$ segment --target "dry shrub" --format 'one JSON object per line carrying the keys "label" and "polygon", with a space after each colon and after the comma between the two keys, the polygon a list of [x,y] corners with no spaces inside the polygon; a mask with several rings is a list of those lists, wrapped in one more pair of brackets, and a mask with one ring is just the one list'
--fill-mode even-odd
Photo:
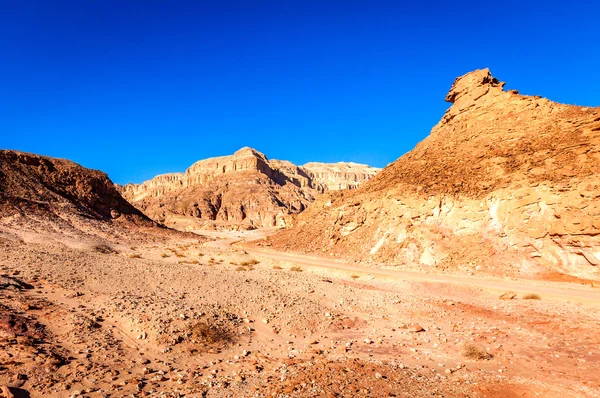
{"label": "dry shrub", "polygon": [[277,270],[281,270],[282,268],[282,267],[278,265],[274,265],[273,268],[273,269]]}
{"label": "dry shrub", "polygon": [[351,278],[353,279],[357,279],[361,277],[358,275],[353,274],[352,276],[351,274]]}
{"label": "dry shrub", "polygon": [[220,327],[213,325],[211,325],[206,322],[202,321],[195,324],[190,327],[191,338],[193,342],[209,344],[226,344],[232,342],[232,337],[230,333],[226,330]]}
{"label": "dry shrub", "polygon": [[247,269],[246,268],[242,266],[239,266],[234,270],[239,271],[247,271]]}
{"label": "dry shrub", "polygon": [[140,254],[134,253],[135,254],[131,254],[130,253],[129,258],[134,259],[138,258],[142,258]]}
{"label": "dry shrub", "polygon": [[161,253],[160,257],[161,256],[162,258],[166,258],[171,256],[170,255],[166,253]]}
{"label": "dry shrub", "polygon": [[525,300],[541,300],[541,296],[535,293],[530,293],[523,296],[524,301]]}
{"label": "dry shrub", "polygon": [[477,346],[473,344],[465,344],[463,351],[463,355],[469,359],[480,360],[488,360],[492,358],[492,355],[490,354],[482,348]]}
{"label": "dry shrub", "polygon": [[93,249],[97,252],[104,254],[118,254],[118,251],[109,246],[104,244],[99,244],[101,245],[96,245]]}
{"label": "dry shrub", "polygon": [[194,265],[199,264],[199,261],[197,260],[183,260],[178,262],[180,264],[190,264]]}
{"label": "dry shrub", "polygon": [[301,272],[303,271],[301,267],[297,266],[294,266],[289,269],[292,271],[297,272]]}

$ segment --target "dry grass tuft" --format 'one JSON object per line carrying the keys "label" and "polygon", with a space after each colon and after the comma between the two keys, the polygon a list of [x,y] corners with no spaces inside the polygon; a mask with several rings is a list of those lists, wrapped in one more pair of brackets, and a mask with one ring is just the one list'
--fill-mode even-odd
{"label": "dry grass tuft", "polygon": [[352,276],[351,274],[351,278],[353,279],[357,279],[361,277],[358,275],[353,274]]}
{"label": "dry grass tuft", "polygon": [[199,264],[199,261],[197,260],[183,260],[178,262],[180,264],[190,264],[194,265]]}
{"label": "dry grass tuft", "polygon": [[246,268],[242,266],[239,266],[234,270],[239,271],[247,271],[247,269]]}
{"label": "dry grass tuft", "polygon": [[297,272],[301,272],[304,270],[300,267],[298,266],[294,266],[289,269],[292,271]]}
{"label": "dry grass tuft", "polygon": [[132,259],[141,258],[142,258],[140,254],[134,253],[132,255],[131,253],[128,257]]}
{"label": "dry grass tuft", "polygon": [[277,270],[281,270],[282,268],[282,267],[278,265],[274,265],[273,268],[273,269]]}
{"label": "dry grass tuft", "polygon": [[463,351],[463,355],[469,359],[480,360],[490,360],[493,356],[486,351],[484,349],[473,344],[465,344]]}
{"label": "dry grass tuft", "polygon": [[161,256],[162,258],[166,258],[171,256],[170,255],[166,253],[161,253],[160,257]]}
{"label": "dry grass tuft", "polygon": [[541,300],[541,296],[535,293],[530,293],[523,296],[524,301],[525,300]]}

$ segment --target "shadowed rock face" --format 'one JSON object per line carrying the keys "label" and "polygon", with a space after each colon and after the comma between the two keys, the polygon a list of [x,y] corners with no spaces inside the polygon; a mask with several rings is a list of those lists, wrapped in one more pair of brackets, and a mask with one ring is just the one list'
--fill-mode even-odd
{"label": "shadowed rock face", "polygon": [[161,175],[141,184],[127,184],[121,188],[122,195],[154,219],[179,228],[203,226],[205,222],[250,228],[284,226],[291,215],[303,211],[321,192],[338,189],[352,189],[373,176],[379,169],[353,163],[324,164],[312,163],[299,167],[287,161],[270,160],[263,154],[251,148],[243,148],[230,156],[216,157],[198,161],[184,172]]}
{"label": "shadowed rock face", "polygon": [[480,269],[507,274],[531,273],[552,271],[590,278],[598,278],[600,265],[600,109],[559,104],[540,97],[519,95],[515,90],[504,92],[503,83],[492,77],[488,69],[474,71],[455,80],[446,98],[452,105],[424,141],[355,191],[323,196],[296,220],[295,227],[272,238],[273,246],[312,252],[317,251],[413,267],[433,267],[469,270]]}
{"label": "shadowed rock face", "polygon": [[9,150],[0,150],[0,207],[3,218],[15,215],[52,214],[58,217],[69,214],[100,221],[118,220],[148,225],[154,225],[151,221],[123,198],[105,173],[85,168],[71,161]]}

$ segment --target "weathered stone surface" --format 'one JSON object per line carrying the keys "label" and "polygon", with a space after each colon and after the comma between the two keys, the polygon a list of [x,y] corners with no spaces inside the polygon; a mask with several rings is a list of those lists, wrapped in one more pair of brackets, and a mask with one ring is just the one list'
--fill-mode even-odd
{"label": "weathered stone surface", "polygon": [[191,228],[220,226],[250,228],[285,226],[290,215],[303,211],[319,193],[339,189],[352,189],[371,178],[379,169],[353,163],[324,164],[312,163],[299,167],[287,161],[270,160],[263,154],[251,148],[243,148],[229,156],[216,157],[198,161],[184,172],[160,175],[139,185],[128,184],[121,188],[123,196],[154,219],[176,228]]}
{"label": "weathered stone surface", "polygon": [[468,271],[480,270],[502,274],[529,274],[541,272],[560,272],[587,278],[598,278],[600,259],[600,116],[600,109],[559,104],[540,97],[519,95],[516,91],[503,92],[503,85],[486,69],[472,72],[455,81],[446,99],[453,103],[428,137],[408,153],[387,167],[374,178],[354,191],[324,195],[295,221],[295,227],[272,238],[271,243],[274,247],[344,256],[417,268],[430,267]]}

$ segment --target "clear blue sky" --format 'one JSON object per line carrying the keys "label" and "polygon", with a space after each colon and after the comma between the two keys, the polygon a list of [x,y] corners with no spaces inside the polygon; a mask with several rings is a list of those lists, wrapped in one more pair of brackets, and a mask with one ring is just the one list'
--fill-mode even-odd
{"label": "clear blue sky", "polygon": [[91,0],[59,1],[0,0],[0,147],[68,158],[85,166],[106,171],[116,183],[139,182],[160,173],[184,170],[197,159],[228,154],[243,146],[252,146],[272,158],[291,160],[299,165],[309,161],[356,161],[383,167],[414,147],[438,121],[448,105],[443,100],[455,77],[474,69],[489,67],[494,75],[523,93],[541,95],[560,102],[600,106],[600,1],[379,1],[375,0],[263,1]]}

